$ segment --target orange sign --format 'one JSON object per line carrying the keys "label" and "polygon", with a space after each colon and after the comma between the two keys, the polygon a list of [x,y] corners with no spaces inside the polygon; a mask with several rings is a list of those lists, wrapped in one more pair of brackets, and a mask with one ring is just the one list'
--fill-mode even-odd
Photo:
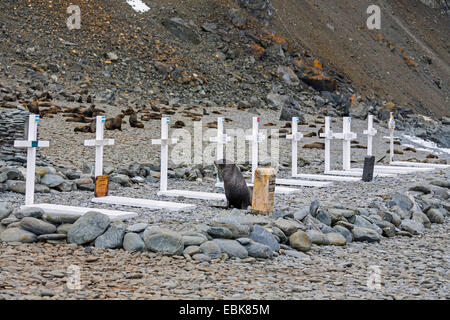
{"label": "orange sign", "polygon": [[102,197],[107,196],[108,192],[108,176],[106,175],[102,176],[100,176],[96,177],[95,188],[95,197]]}

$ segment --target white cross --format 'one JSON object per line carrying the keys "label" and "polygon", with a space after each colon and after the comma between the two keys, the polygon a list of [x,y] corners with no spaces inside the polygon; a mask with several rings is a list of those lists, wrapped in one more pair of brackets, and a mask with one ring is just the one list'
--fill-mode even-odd
{"label": "white cross", "polygon": [[[224,145],[231,141],[231,137],[230,137],[226,134],[224,134],[224,127],[225,117],[218,117],[217,122],[217,135],[216,137],[212,137],[210,138],[210,142],[212,142],[217,143],[216,154],[216,159],[221,161],[224,157]],[[217,172],[217,182],[220,183],[221,179],[220,180],[219,175]]]}
{"label": "white cross", "polygon": [[325,173],[331,171],[331,165],[330,161],[331,157],[330,153],[331,141],[335,138],[335,134],[331,129],[331,118],[332,117],[329,116],[325,117],[325,131],[322,133],[320,133],[320,137],[325,138]]}
{"label": "white cross", "polygon": [[104,124],[106,120],[106,116],[96,116],[96,139],[92,140],[85,140],[84,143],[85,146],[96,146],[95,167],[95,177],[102,176],[103,174],[103,146],[114,145],[114,139],[104,139]]}
{"label": "white cross", "polygon": [[37,124],[40,120],[39,115],[33,115],[35,114],[29,116],[28,125],[28,129],[27,140],[19,141],[20,140],[14,141],[14,147],[21,148],[27,148],[27,161],[26,180],[25,203],[27,205],[32,205],[34,202],[35,174],[36,150],[39,147],[49,147],[49,141],[37,141]]}
{"label": "white cross", "polygon": [[372,156],[373,141],[373,137],[377,134],[377,130],[373,127],[373,115],[368,115],[368,130],[365,130],[362,132],[368,136],[367,153],[368,156]]}
{"label": "white cross", "polygon": [[252,135],[248,136],[244,138],[252,142],[252,183],[254,183],[254,178],[256,169],[258,165],[258,144],[265,140],[266,136],[262,133],[259,133],[259,127],[260,117],[253,117],[252,131]]}
{"label": "white cross", "polygon": [[292,121],[291,126],[292,130],[292,134],[286,136],[286,138],[292,140],[292,175],[293,177],[297,175],[298,157],[298,142],[304,137],[302,133],[298,131],[298,126],[299,118],[297,117],[292,117]]}
{"label": "white cross", "polygon": [[176,139],[170,139],[168,136],[168,126],[170,123],[170,117],[161,117],[161,139],[152,139],[152,145],[161,145],[161,157],[160,180],[160,191],[163,192],[167,191],[168,171],[168,159],[169,155],[168,153],[169,149],[169,145],[175,144],[179,141]]}
{"label": "white cross", "polygon": [[392,112],[390,112],[390,119],[388,123],[388,126],[390,134],[388,137],[384,136],[383,138],[391,140],[390,141],[390,151],[389,164],[391,164],[394,160],[394,139],[399,140],[399,138],[398,137],[394,137],[395,126],[394,113]]}
{"label": "white cross", "polygon": [[351,170],[351,141],[357,138],[357,137],[356,133],[352,132],[351,131],[351,117],[344,117],[343,120],[343,132],[341,133],[335,133],[334,136],[337,139],[343,140],[343,170],[346,171]]}

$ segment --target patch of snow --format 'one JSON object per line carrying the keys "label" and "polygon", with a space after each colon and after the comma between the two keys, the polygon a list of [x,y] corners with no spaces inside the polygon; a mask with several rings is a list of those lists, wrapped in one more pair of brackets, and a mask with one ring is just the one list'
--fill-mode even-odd
{"label": "patch of snow", "polygon": [[148,7],[143,1],[139,0],[126,0],[126,1],[136,12],[143,13],[148,11],[149,9],[150,11],[150,7]]}
{"label": "patch of snow", "polygon": [[438,147],[436,143],[429,141],[427,141],[415,136],[411,136],[403,133],[402,138],[411,144],[404,144],[404,146],[408,146],[416,148],[417,149],[415,150],[428,152],[443,156],[449,159],[450,155],[450,148],[442,148]]}

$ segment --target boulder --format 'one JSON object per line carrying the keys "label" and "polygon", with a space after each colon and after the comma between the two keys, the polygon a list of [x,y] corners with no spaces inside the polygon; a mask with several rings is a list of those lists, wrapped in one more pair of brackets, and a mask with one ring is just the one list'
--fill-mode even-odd
{"label": "boulder", "polygon": [[363,227],[355,226],[352,230],[354,241],[378,242],[381,240],[381,236],[379,233],[372,229],[367,227]]}
{"label": "boulder", "polygon": [[126,230],[125,226],[121,223],[112,223],[107,230],[103,234],[96,238],[95,243],[95,247],[113,249],[122,247],[123,240]]}
{"label": "boulder", "polygon": [[222,254],[221,248],[219,246],[216,242],[212,241],[207,241],[200,245],[200,249],[202,253],[207,255],[213,259],[220,258]]}
{"label": "boulder", "polygon": [[110,220],[109,217],[101,213],[93,211],[89,211],[77,220],[72,226],[69,230],[67,237],[67,243],[85,244],[90,242],[94,240],[106,231],[110,224]]}
{"label": "boulder", "polygon": [[294,221],[286,220],[288,219],[279,218],[274,222],[274,226],[278,228],[283,231],[283,233],[287,236],[289,236],[296,232],[301,226],[300,224]]}
{"label": "boulder", "polygon": [[145,244],[141,237],[136,233],[131,232],[127,232],[129,233],[126,233],[123,239],[123,249],[127,251],[140,251],[144,250],[145,246]]}
{"label": "boulder", "polygon": [[339,225],[337,225],[333,227],[333,229],[334,231],[339,233],[345,237],[346,241],[346,243],[350,243],[353,241],[353,237],[352,233],[348,229],[343,226]]}
{"label": "boulder", "polygon": [[55,174],[51,174],[47,173],[41,178],[40,183],[49,187],[52,188],[56,187],[60,185],[64,182],[65,182],[65,179],[59,175]]}
{"label": "boulder", "polygon": [[16,242],[29,243],[37,241],[37,237],[35,234],[17,227],[12,227],[14,228],[8,228],[3,231],[0,235],[0,241],[7,242]]}
{"label": "boulder", "polygon": [[345,237],[341,234],[339,233],[333,232],[331,233],[327,233],[326,236],[328,241],[330,245],[341,246],[345,246],[347,242]]}
{"label": "boulder", "polygon": [[322,233],[321,231],[313,230],[309,230],[308,229],[307,234],[313,244],[320,245],[328,245],[329,243],[328,239],[326,234]]}
{"label": "boulder", "polygon": [[0,202],[0,221],[5,218],[6,218],[13,212],[13,208],[9,203],[5,202]]}
{"label": "boulder", "polygon": [[25,230],[29,231],[37,235],[56,233],[56,226],[50,223],[31,217],[24,217],[20,222],[20,227]]}
{"label": "boulder", "polygon": [[44,220],[54,224],[72,224],[76,222],[81,216],[81,214],[77,214],[57,213],[46,213],[42,216]]}
{"label": "boulder", "polygon": [[22,219],[26,217],[31,217],[35,218],[40,219],[42,218],[44,214],[44,210],[43,210],[40,208],[36,208],[30,207],[32,208],[27,208],[19,209],[19,210],[15,212],[15,216],[19,219]]}
{"label": "boulder", "polygon": [[273,249],[268,246],[257,242],[253,242],[245,246],[245,248],[247,251],[249,256],[251,257],[258,258],[271,259],[273,256]]}
{"label": "boulder", "polygon": [[403,220],[400,226],[401,229],[410,233],[414,235],[418,235],[423,234],[425,230],[424,225],[419,222],[416,221],[411,219],[406,219],[404,220]]}
{"label": "boulder", "polygon": [[297,250],[305,252],[310,250],[311,248],[311,244],[312,244],[311,240],[306,233],[300,230],[291,235],[289,238],[289,242],[291,247]]}
{"label": "boulder", "polygon": [[208,228],[207,232],[211,237],[216,238],[232,239],[233,238],[233,234],[228,228],[222,227],[212,227]]}
{"label": "boulder", "polygon": [[270,247],[272,250],[277,252],[281,249],[276,239],[273,234],[261,226],[255,225],[253,228],[252,232],[250,234],[250,238],[254,241]]}
{"label": "boulder", "polygon": [[166,29],[181,40],[190,42],[194,44],[199,44],[201,41],[201,36],[196,27],[192,24],[188,23],[182,19],[177,17],[164,19],[162,23]]}
{"label": "boulder", "polygon": [[144,232],[144,241],[146,250],[149,250],[154,252],[161,253],[167,255],[182,255],[184,247],[183,238],[179,233],[158,227],[148,227]]}
{"label": "boulder", "polygon": [[218,245],[222,253],[226,253],[229,257],[237,257],[243,259],[248,257],[248,253],[244,246],[242,246],[239,242],[235,240],[221,239],[214,239],[213,241]]}
{"label": "boulder", "polygon": [[183,235],[182,238],[183,238],[184,246],[199,246],[203,243],[207,241],[207,238],[205,237],[197,236]]}

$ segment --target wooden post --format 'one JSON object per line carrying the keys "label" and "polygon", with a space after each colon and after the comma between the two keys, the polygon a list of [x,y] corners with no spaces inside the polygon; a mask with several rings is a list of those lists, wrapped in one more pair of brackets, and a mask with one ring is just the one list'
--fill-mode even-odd
{"label": "wooden post", "polygon": [[253,188],[252,203],[252,213],[268,213],[273,211],[274,207],[274,200],[276,177],[275,168],[257,168],[255,172],[255,180]]}

